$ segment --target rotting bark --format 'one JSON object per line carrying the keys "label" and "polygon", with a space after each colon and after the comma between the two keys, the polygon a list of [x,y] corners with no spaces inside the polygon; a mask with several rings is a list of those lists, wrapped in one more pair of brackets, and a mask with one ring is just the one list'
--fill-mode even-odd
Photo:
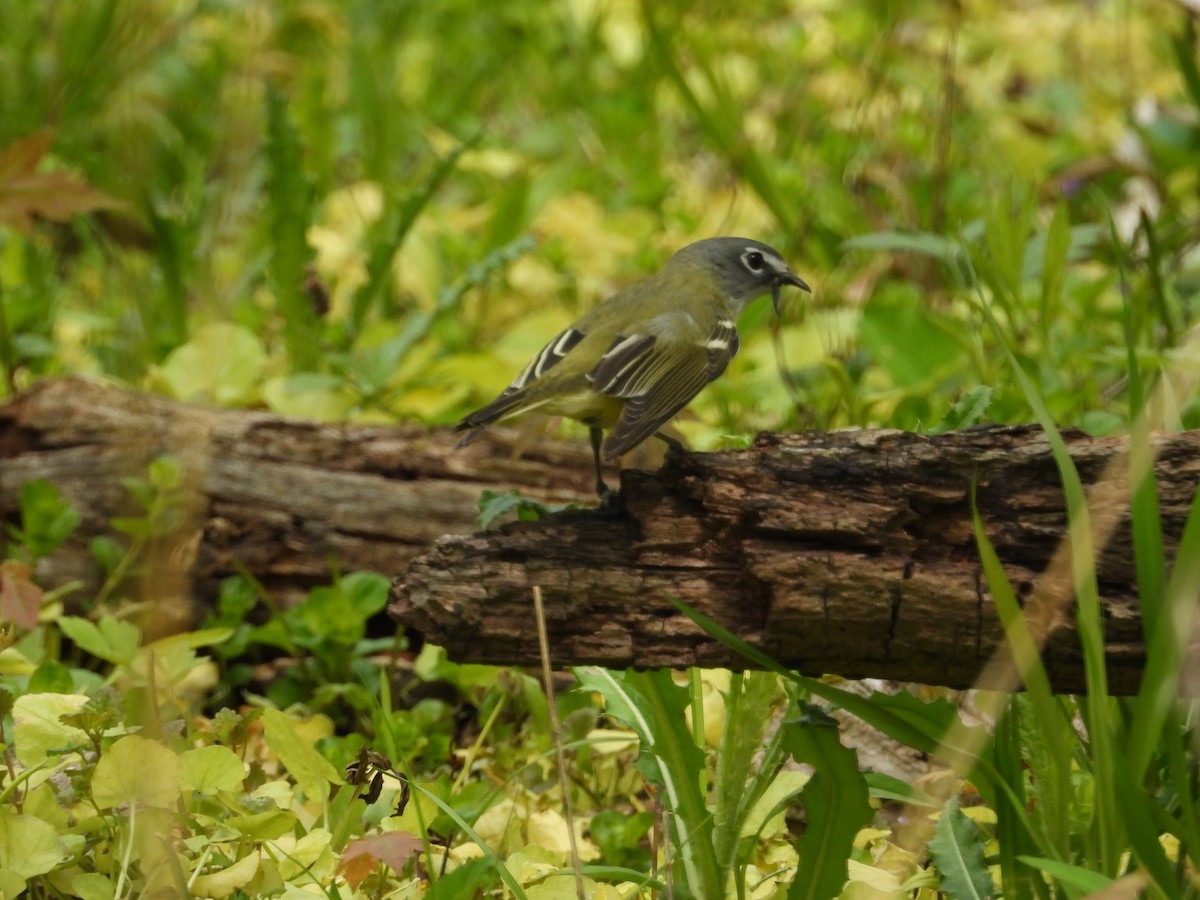
{"label": "rotting bark", "polygon": [[[991,539],[1020,598],[1028,598],[1065,532],[1063,490],[1047,439],[1036,427],[994,427],[932,437],[887,430],[762,436],[749,451],[680,455],[658,473],[626,470],[622,481],[623,513],[573,512],[473,536],[443,538],[397,581],[392,614],[461,661],[534,665],[537,655],[530,590],[539,584],[544,593],[554,663],[616,666],[739,666],[741,662],[676,610],[668,598],[674,595],[780,661],[805,673],[884,678],[959,687],[970,687],[1001,640],[1001,629],[983,578],[972,527],[971,489]],[[1098,575],[1104,610],[1110,686],[1115,693],[1136,690],[1144,655],[1128,524],[1123,519],[1099,555]],[[1169,559],[1192,499],[1200,470],[1200,432],[1155,436],[1156,468]],[[1083,689],[1082,655],[1068,603],[1042,654],[1055,689],[1074,692]],[[1127,441],[1068,433],[1065,438],[1085,484],[1091,484],[1111,462],[1122,473]]]}
{"label": "rotting bark", "polygon": [[101,576],[86,548],[90,538],[111,533],[111,516],[138,514],[120,479],[145,476],[150,460],[171,453],[184,461],[184,489],[180,502],[180,528],[150,549],[138,593],[181,627],[195,618],[194,603],[210,603],[222,578],[240,569],[251,574],[280,599],[330,580],[333,570],[395,572],[442,535],[475,531],[481,490],[516,490],[550,504],[591,499],[592,465],[587,445],[541,439],[520,459],[513,458],[511,434],[491,432],[473,446],[456,452],[457,434],[420,426],[329,425],[253,411],[199,407],[77,379],[43,382],[0,406],[0,516],[16,524],[21,485],[38,477],[53,483],[82,515],[83,523],[71,540],[38,568],[40,583],[54,587],[78,579],[94,590]]}

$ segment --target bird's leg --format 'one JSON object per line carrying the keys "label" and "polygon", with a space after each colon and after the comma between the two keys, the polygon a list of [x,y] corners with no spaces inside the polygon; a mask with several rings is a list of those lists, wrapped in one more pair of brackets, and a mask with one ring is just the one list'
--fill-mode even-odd
{"label": "bird's leg", "polygon": [[668,460],[674,456],[686,454],[688,449],[678,440],[662,432],[655,432],[654,436],[665,443],[667,447],[666,457]]}
{"label": "bird's leg", "polygon": [[603,430],[597,426],[589,426],[589,436],[594,457],[595,473],[596,480],[595,487],[597,494],[600,499],[602,508],[608,508],[613,504],[618,493],[609,488],[603,479],[601,463],[601,447],[603,440]]}

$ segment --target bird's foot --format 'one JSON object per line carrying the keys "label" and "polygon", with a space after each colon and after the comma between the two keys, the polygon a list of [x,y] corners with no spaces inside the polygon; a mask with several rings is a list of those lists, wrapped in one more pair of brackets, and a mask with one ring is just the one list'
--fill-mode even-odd
{"label": "bird's foot", "polygon": [[656,432],[654,436],[666,444],[667,449],[664,458],[664,462],[671,462],[677,457],[685,455],[688,451],[686,447],[677,439],[661,432]]}
{"label": "bird's foot", "polygon": [[597,491],[600,502],[599,506],[599,510],[610,514],[620,514],[624,509],[624,502],[619,490],[614,490],[601,482],[597,487]]}

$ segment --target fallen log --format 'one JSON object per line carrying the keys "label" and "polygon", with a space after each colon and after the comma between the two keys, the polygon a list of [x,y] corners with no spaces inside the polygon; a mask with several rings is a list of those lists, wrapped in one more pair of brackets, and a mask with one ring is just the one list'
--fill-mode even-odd
{"label": "fallen log", "polygon": [[149,548],[137,593],[183,628],[215,597],[221,578],[244,570],[282,599],[329,581],[333,571],[397,571],[441,535],[475,531],[481,490],[517,490],[550,504],[592,499],[591,453],[585,444],[541,439],[520,460],[514,457],[511,432],[491,431],[477,444],[456,452],[457,434],[416,425],[334,425],[277,416],[267,412],[201,407],[79,379],[46,380],[0,406],[0,516],[16,525],[21,485],[37,477],[53,483],[82,516],[81,526],[69,541],[38,567],[39,582],[52,588],[78,579],[92,592],[102,577],[87,548],[91,538],[112,532],[111,517],[139,514],[121,478],[145,477],[149,461],[165,453],[183,461],[184,481],[178,501],[179,527]]}
{"label": "fallen log", "polygon": [[[814,675],[830,673],[969,688],[1003,637],[981,570],[972,524],[972,493],[989,535],[1020,598],[1029,599],[1066,531],[1063,492],[1047,438],[1037,427],[992,427],[936,436],[884,431],[762,436],[746,451],[680,455],[657,473],[626,470],[622,478],[623,512],[575,511],[476,535],[444,538],[397,579],[392,614],[460,661],[532,665],[539,659],[530,593],[535,585],[543,591],[554,663],[649,667],[746,665],[677,610],[669,598],[681,599],[789,667]],[[1121,508],[1114,508],[1112,536],[1098,548],[1110,682],[1113,692],[1135,691],[1145,658],[1129,531]],[[1155,436],[1156,468],[1168,556],[1172,556],[1200,474],[1200,432]],[[1068,602],[1051,611],[1043,657],[1056,690],[1083,689],[1082,655]],[[1076,431],[1065,436],[1085,485],[1107,472],[1128,473],[1124,438],[1090,438]],[[1116,484],[1117,506],[1127,502],[1128,491]],[[1112,481],[1104,501],[1112,507]]]}

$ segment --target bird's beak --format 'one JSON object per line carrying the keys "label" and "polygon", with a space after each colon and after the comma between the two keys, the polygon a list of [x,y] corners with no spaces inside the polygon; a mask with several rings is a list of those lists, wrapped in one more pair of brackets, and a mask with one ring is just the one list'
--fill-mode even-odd
{"label": "bird's beak", "polygon": [[780,315],[780,299],[781,287],[785,284],[794,286],[806,292],[811,292],[811,289],[800,277],[789,271],[777,275],[772,291],[773,306],[777,315]]}

